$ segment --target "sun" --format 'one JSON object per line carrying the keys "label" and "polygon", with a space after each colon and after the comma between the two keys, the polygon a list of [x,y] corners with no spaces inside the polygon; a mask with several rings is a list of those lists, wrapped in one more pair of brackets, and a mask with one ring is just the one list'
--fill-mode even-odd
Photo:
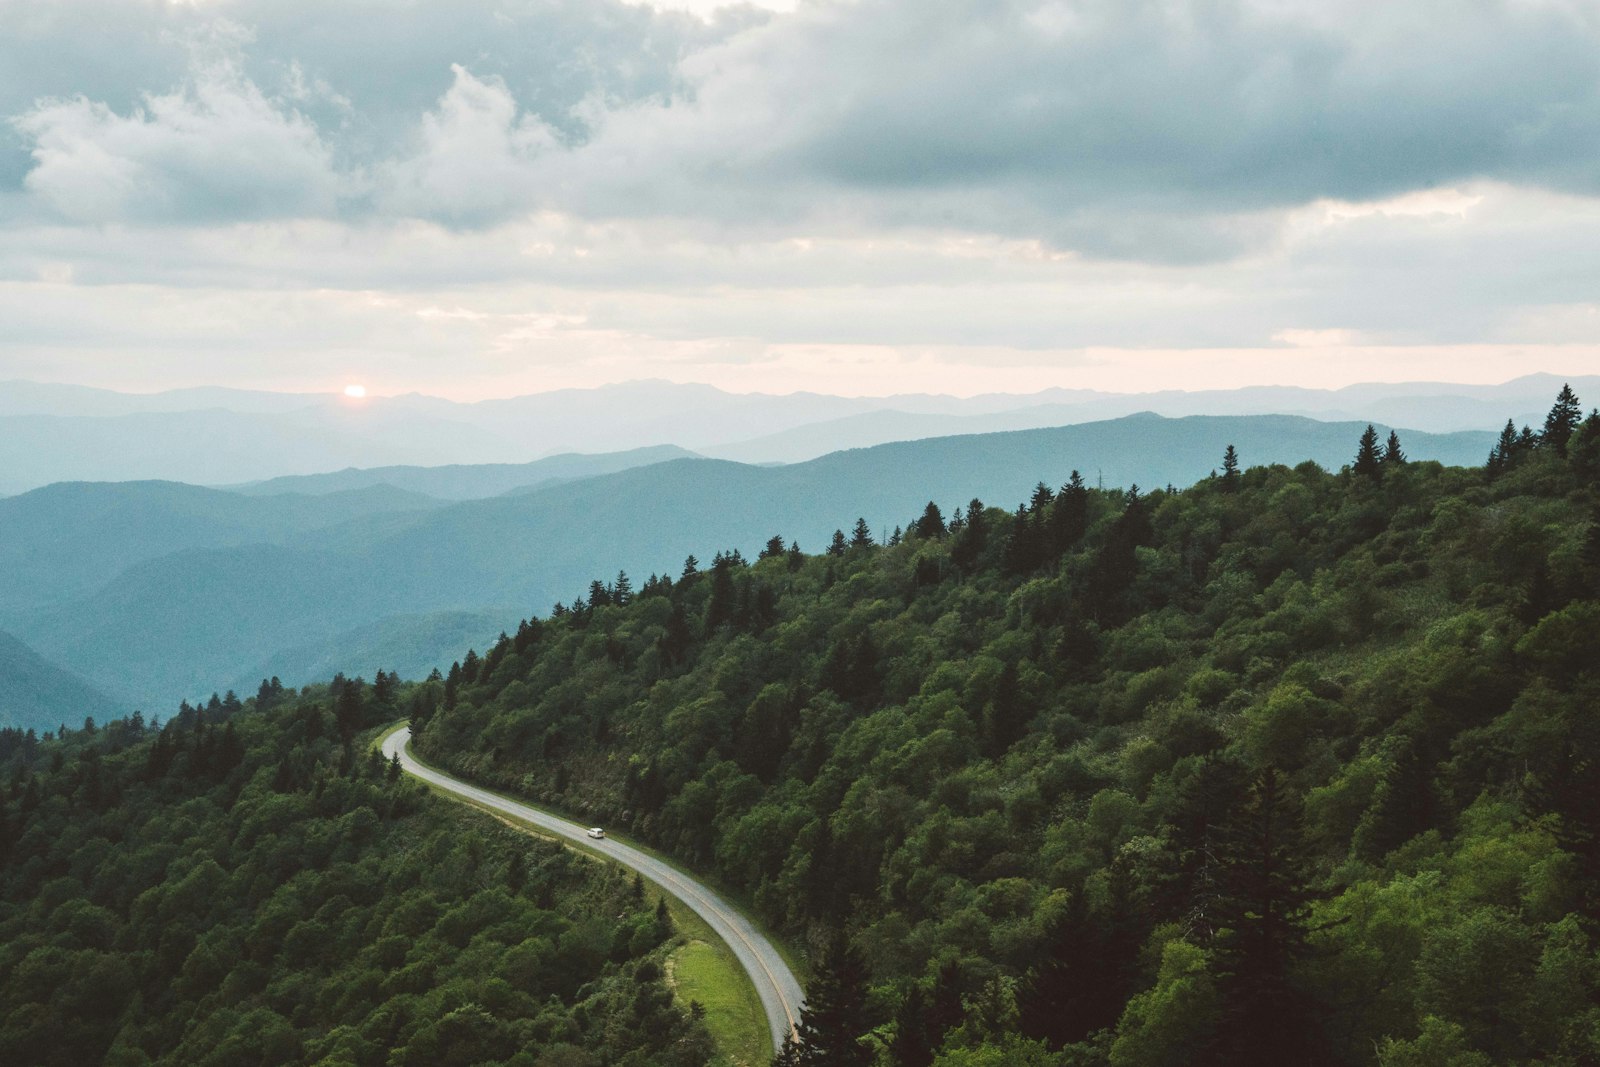
{"label": "sun", "polygon": [[367,391],[365,385],[355,384],[350,384],[345,387],[343,392],[346,397],[353,399],[361,399],[366,397]]}

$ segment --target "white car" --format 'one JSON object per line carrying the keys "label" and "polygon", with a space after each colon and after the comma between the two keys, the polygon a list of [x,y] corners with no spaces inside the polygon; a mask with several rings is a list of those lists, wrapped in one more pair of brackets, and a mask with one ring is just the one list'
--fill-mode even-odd
{"label": "white car", "polygon": [[606,835],[604,829],[599,827],[592,827],[587,830],[587,836],[592,839],[604,839]]}

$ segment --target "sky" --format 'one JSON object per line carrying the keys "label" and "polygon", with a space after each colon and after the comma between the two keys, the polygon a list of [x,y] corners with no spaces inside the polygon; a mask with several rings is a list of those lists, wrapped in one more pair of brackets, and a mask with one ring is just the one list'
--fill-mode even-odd
{"label": "sky", "polygon": [[417,391],[466,400],[644,378],[705,382],[735,391],[957,394],[1083,386],[1117,391],[1416,380],[1494,383],[1534,371],[1600,374],[1600,4],[1587,0],[788,0],[727,6],[704,0],[0,0],[0,376],[145,391],[194,385],[322,391],[360,382],[374,395]]}

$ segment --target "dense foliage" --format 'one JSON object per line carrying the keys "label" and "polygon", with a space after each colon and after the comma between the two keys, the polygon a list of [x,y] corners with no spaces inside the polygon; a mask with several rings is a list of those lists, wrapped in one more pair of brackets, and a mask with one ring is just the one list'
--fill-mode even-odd
{"label": "dense foliage", "polygon": [[703,1026],[673,1004],[659,962],[670,922],[624,872],[521,835],[428,795],[362,744],[359,730],[396,715],[397,680],[381,674],[372,686],[337,678],[332,687],[297,695],[269,682],[252,702],[216,698],[156,728],[137,717],[44,740],[15,730],[0,732],[0,766],[9,767],[9,788],[0,788],[0,1063],[20,1065],[295,1064],[406,1067],[505,1063],[544,1067],[707,1063],[711,1052]]}
{"label": "dense foliage", "polygon": [[863,523],[814,557],[776,537],[753,563],[734,552],[634,588],[623,574],[414,690],[408,703],[423,752],[468,776],[631,829],[747,895],[761,915],[819,953],[810,1030],[782,1061],[923,1064],[1586,1064],[1600,1058],[1600,780],[1600,532],[1600,415],[1585,420],[1568,392],[1541,432],[1509,428],[1483,470],[1408,462],[1398,439],[1364,434],[1344,470],[1275,466],[1244,470],[1231,449],[1219,474],[1183,492],[1041,487],[1013,513],[973,501],[946,517],[935,504],[880,546]]}

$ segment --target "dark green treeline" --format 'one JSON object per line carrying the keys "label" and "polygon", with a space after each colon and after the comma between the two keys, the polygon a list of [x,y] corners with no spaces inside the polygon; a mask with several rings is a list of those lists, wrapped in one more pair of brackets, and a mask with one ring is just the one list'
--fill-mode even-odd
{"label": "dark green treeline", "polygon": [[314,1064],[349,1067],[703,1065],[712,1057],[703,1025],[675,1005],[661,975],[662,944],[671,936],[647,894],[619,869],[582,860],[430,796],[369,748],[363,730],[398,717],[399,685],[382,673],[371,686],[345,680],[297,695],[272,682],[243,704],[230,694],[156,726],[138,717],[42,740],[10,730],[0,741],[0,939],[0,1062],[13,1066]]}
{"label": "dark green treeline", "polygon": [[812,556],[776,535],[753,562],[727,551],[672,578],[606,581],[407,695],[423,751],[464,775],[632,830],[747,895],[762,916],[811,949],[827,1006],[784,1062],[924,1064],[1453,1064],[1593,1064],[1600,1052],[1595,921],[1600,920],[1600,420],[1564,393],[1542,431],[1509,429],[1482,470],[1408,462],[1399,439],[1353,441],[1350,467],[1246,468],[1249,456],[1218,456],[1221,474],[1186,491],[1097,490],[1068,472],[1015,509],[932,505],[886,537],[860,523]]}

